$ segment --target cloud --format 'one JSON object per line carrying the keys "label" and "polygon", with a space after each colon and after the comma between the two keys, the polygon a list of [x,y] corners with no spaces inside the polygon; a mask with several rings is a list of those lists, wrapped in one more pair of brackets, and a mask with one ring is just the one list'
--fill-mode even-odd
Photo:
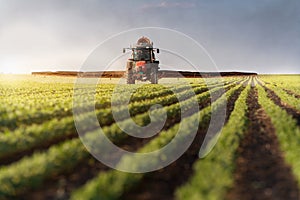
{"label": "cloud", "polygon": [[[4,66],[10,67],[19,65],[34,70],[38,67],[49,66],[44,70],[53,69],[64,70],[81,65],[85,58],[98,44],[116,33],[133,28],[151,26],[174,29],[190,36],[203,45],[213,57],[222,70],[232,69],[265,72],[285,71],[289,69],[299,73],[300,57],[300,0],[256,0],[250,1],[230,0],[226,1],[220,0],[209,1],[205,0],[175,1],[168,0],[138,1],[104,1],[88,0],[84,1],[76,0],[44,0],[43,2],[36,0],[19,1],[15,0],[0,0],[0,69]],[[158,39],[154,43],[159,47],[163,42]],[[120,46],[116,45],[115,49],[119,50]],[[136,38],[129,42],[135,42]]]}

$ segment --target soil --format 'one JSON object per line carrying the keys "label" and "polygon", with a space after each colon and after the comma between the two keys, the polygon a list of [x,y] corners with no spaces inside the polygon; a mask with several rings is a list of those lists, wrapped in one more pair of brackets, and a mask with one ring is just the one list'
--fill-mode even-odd
{"label": "soil", "polygon": [[99,171],[105,171],[110,169],[92,157],[88,159],[83,161],[75,167],[72,171],[64,172],[64,174],[60,175],[53,176],[48,180],[44,183],[42,187],[35,190],[29,190],[24,194],[22,196],[18,196],[17,199],[22,200],[32,199],[33,200],[41,200],[39,199],[48,200],[65,200],[69,199],[70,193],[76,188],[86,183],[90,179],[98,175]]}
{"label": "soil", "polygon": [[[64,173],[64,174],[51,177],[51,178],[45,181],[42,188],[34,190],[27,191],[25,195],[27,199],[44,199],[48,200],[53,199],[68,199],[71,192],[73,190],[84,184],[89,180],[98,175],[100,171],[105,171],[110,169],[104,165],[90,156],[88,159],[83,161],[75,167],[72,171]],[[146,144],[156,136],[148,138],[137,138],[129,136],[125,140],[115,144],[125,150],[133,152],[140,148]],[[163,129],[167,129],[175,123],[177,123],[180,121],[180,117],[178,118],[170,118],[165,125]],[[209,105],[211,100],[207,99],[200,103],[200,109]],[[222,94],[221,92],[217,92],[216,96],[221,96]],[[186,115],[188,116],[192,114],[187,111]],[[22,158],[18,156],[12,158],[16,159],[17,158]],[[112,156],[118,156],[117,154]]]}
{"label": "soil", "polygon": [[281,100],[280,98],[274,91],[263,85],[262,86],[267,93],[268,98],[269,98],[277,105],[283,109],[296,120],[298,125],[300,125],[300,111],[297,110]]}
{"label": "soil", "polygon": [[[89,180],[98,175],[100,171],[105,171],[110,169],[104,165],[90,156],[88,159],[83,161],[79,164],[73,169],[69,172],[65,172],[64,174],[55,176],[45,181],[42,188],[37,189],[28,191],[21,197],[17,197],[21,200],[23,196],[27,199],[68,199],[72,191],[77,188],[85,184]],[[198,159],[198,152],[206,130],[201,129],[198,133],[194,143],[185,155],[181,160],[172,164],[171,167],[171,173],[165,173],[170,169],[162,169],[161,171],[165,178],[169,176],[169,180],[175,183],[172,190],[174,191],[176,185],[182,184],[184,180],[174,177],[174,172],[178,174],[182,174],[187,173],[184,176],[186,180],[191,174],[191,167],[194,161]],[[150,137],[152,138],[139,139],[129,136],[127,139],[117,144],[121,148],[133,152],[145,145],[148,142],[156,136]],[[233,96],[228,105],[227,109],[227,113],[230,113],[233,109],[234,103],[237,98],[244,87],[241,87]],[[163,128],[166,129],[175,123],[181,121],[176,119],[170,119],[172,120],[165,124],[167,125]],[[200,109],[209,105],[211,100],[207,99],[199,105]],[[147,180],[147,185],[156,185],[155,183],[151,184],[151,180]],[[219,91],[216,96],[220,97],[223,93]],[[165,194],[171,197],[173,192]],[[152,191],[147,187],[145,192]],[[187,117],[193,113],[186,113]],[[182,172],[182,167],[187,169]],[[159,189],[163,192],[162,188]],[[172,170],[173,168],[176,170]]]}
{"label": "soil", "polygon": [[258,103],[257,96],[257,89],[252,88],[247,99],[248,110],[247,114],[249,121],[249,128],[241,142],[238,149],[238,157],[236,163],[234,186],[229,192],[226,199],[233,199],[254,200],[258,199],[263,200],[280,200],[284,199],[295,200],[299,200],[299,192],[297,182],[293,176],[290,167],[285,163],[283,154],[280,150],[278,141],[276,136],[275,131],[270,119]]}
{"label": "soil", "polygon": [[[142,138],[139,138],[133,137],[129,135],[128,136],[126,139],[126,140],[120,142],[119,144],[115,143],[116,145],[121,146],[126,150],[129,150],[126,148],[130,147],[130,151],[137,151],[140,146],[141,145],[139,145],[136,146],[131,144],[140,144],[144,145],[154,138],[156,137],[156,135],[152,137],[140,139]],[[215,92],[214,96],[214,100],[209,99],[211,98],[207,98],[205,99],[201,102],[199,102],[199,110],[200,110],[210,105],[212,100],[212,102],[213,102],[222,96],[223,92],[225,92],[234,86],[231,86],[223,90],[221,90],[221,89]],[[181,113],[179,113],[178,116],[177,116],[170,118],[167,119],[163,128],[163,130],[166,130],[173,126],[175,124],[180,122],[181,120]],[[192,115],[193,113],[194,115],[194,110],[193,108],[189,110],[186,110],[183,114],[182,112],[182,116],[187,117]]]}
{"label": "soil", "polygon": [[300,99],[300,95],[295,93],[295,92],[292,91],[287,89],[284,89],[285,92],[290,95]]}
{"label": "soil", "polygon": [[64,141],[72,139],[79,136],[77,135],[79,134],[75,133],[67,136],[66,135],[50,140],[44,142],[35,146],[35,147],[25,150],[20,151],[22,152],[17,152],[10,154],[8,154],[0,159],[0,166],[4,165],[8,165],[19,160],[24,157],[32,154],[36,151],[41,151],[49,149],[52,145],[57,144]]}
{"label": "soil", "polygon": [[[237,154],[236,167],[234,174],[234,185],[225,198],[230,199],[238,199],[249,200],[247,199],[278,200],[285,199],[292,200],[300,199],[300,195],[297,182],[292,174],[291,168],[284,162],[284,153],[280,151],[278,142],[275,131],[270,119],[258,103],[257,96],[257,90],[252,88],[247,99],[248,110],[247,115],[249,121],[248,130],[240,143]],[[143,200],[150,199],[174,199],[174,191],[188,180],[192,176],[193,172],[192,166],[198,159],[198,153],[208,127],[202,127],[199,130],[192,144],[186,152],[176,161],[170,165],[158,171],[147,173],[139,184],[124,194],[121,199],[139,199]],[[57,175],[46,181],[41,188],[28,191],[16,199],[68,199],[71,191],[83,185],[89,180],[98,175],[100,171],[105,171],[110,169],[90,156],[89,158],[79,164],[73,169],[61,175]],[[273,100],[277,105],[284,109],[298,121],[298,126],[300,118],[298,111],[283,103],[279,97],[271,90],[264,86],[269,98]],[[135,151],[145,145],[151,139],[138,139],[129,137],[128,139],[117,145],[129,151]],[[234,94],[228,102],[227,107],[225,124],[227,122],[236,100],[246,85],[242,85]],[[16,160],[24,156],[23,153],[20,155],[15,155],[4,160],[7,164]],[[53,143],[38,147],[39,151],[47,148]],[[165,128],[181,120],[168,122]],[[210,104],[210,100],[200,105],[204,107]],[[35,149],[25,152],[25,155],[32,153]]]}
{"label": "soil", "polygon": [[[192,144],[184,154],[177,160],[170,165],[160,170],[153,172],[147,173],[139,184],[134,188],[124,194],[121,199],[127,200],[131,200],[135,199],[144,200],[163,199],[166,200],[170,199],[174,199],[174,195],[175,189],[181,185],[186,182],[193,173],[192,167],[195,161],[199,160],[198,154],[206,132],[208,127],[204,127],[198,130],[197,134]],[[228,102],[227,107],[225,123],[227,122],[230,115],[234,107],[234,103],[244,88],[242,85],[232,96]]]}

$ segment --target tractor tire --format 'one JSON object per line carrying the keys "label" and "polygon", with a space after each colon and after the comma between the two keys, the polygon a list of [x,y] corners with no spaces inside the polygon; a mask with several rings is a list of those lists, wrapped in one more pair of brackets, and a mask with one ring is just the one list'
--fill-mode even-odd
{"label": "tractor tire", "polygon": [[132,70],[127,70],[127,84],[135,84],[135,79],[134,79]]}
{"label": "tractor tire", "polygon": [[135,80],[133,74],[133,62],[131,61],[127,61],[126,70],[126,71],[127,84],[135,84]]}
{"label": "tractor tire", "polygon": [[151,84],[157,84],[158,82],[158,72],[157,74],[158,71],[156,67],[152,67],[151,69],[150,76],[150,80]]}

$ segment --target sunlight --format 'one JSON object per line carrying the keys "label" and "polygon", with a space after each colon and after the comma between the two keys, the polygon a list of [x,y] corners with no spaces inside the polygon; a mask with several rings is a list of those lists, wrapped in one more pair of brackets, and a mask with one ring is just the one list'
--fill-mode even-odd
{"label": "sunlight", "polygon": [[24,65],[24,63],[18,62],[11,59],[7,59],[5,60],[0,61],[0,73],[3,74],[24,74],[28,73],[28,68],[24,67],[20,67]]}
{"label": "sunlight", "polygon": [[18,69],[14,67],[10,67],[8,68],[2,68],[0,69],[0,73],[9,74],[16,74],[20,73]]}

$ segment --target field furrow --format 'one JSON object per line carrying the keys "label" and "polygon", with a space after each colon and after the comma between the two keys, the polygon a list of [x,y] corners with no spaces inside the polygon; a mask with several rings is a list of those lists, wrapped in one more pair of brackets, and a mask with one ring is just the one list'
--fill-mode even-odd
{"label": "field furrow", "polygon": [[284,110],[273,102],[267,95],[266,91],[260,86],[258,86],[258,99],[259,103],[266,112],[268,116],[269,116],[274,127],[276,132],[276,136],[278,137],[280,148],[284,153],[284,158],[287,163],[292,167],[292,171],[298,182],[299,188],[300,178],[300,168],[299,153],[300,129],[298,125],[296,120]]}
{"label": "field furrow", "polygon": [[[59,120],[67,117],[71,117],[73,113],[72,106],[73,108],[73,91],[66,90],[63,97],[57,98],[55,94],[47,96],[40,94],[36,94],[32,95],[34,100],[29,100],[23,98],[7,98],[0,109],[0,115],[2,119],[0,123],[0,132],[8,132],[13,131],[19,127],[23,127],[33,125],[42,124],[53,119]],[[167,87],[161,86],[153,87],[145,86],[136,90],[131,97],[130,102],[133,103],[140,103],[141,101],[154,100],[157,98],[162,98],[166,96],[174,95],[174,92]],[[111,95],[114,90],[107,88],[100,93],[96,93],[95,98],[95,105],[96,110],[107,109],[111,107]],[[190,86],[171,86],[178,94],[186,90]],[[209,84],[212,87],[217,87],[223,85],[231,84],[235,81],[229,81],[222,83],[217,82]],[[192,84],[191,87],[196,89],[202,88],[206,88],[206,84]],[[88,96],[84,89],[81,89],[80,95],[79,99]],[[117,100],[120,105],[127,100],[125,99],[121,100],[123,95],[119,95],[121,97]],[[87,105],[80,105],[83,109]],[[150,90],[152,92],[144,92]],[[22,114],[26,112],[26,116]],[[122,92],[121,88],[120,91],[115,92]]]}
{"label": "field furrow", "polygon": [[[28,126],[32,124],[41,124],[48,120],[54,119],[58,120],[68,116],[72,116],[73,112],[72,108],[73,104],[73,91],[67,91],[62,94],[69,94],[69,96],[59,98],[54,94],[46,96],[42,94],[30,95],[34,97],[33,101],[22,98],[20,99],[18,98],[6,99],[8,102],[3,105],[9,105],[9,109],[6,107],[1,108],[2,112],[0,112],[3,119],[0,123],[1,126],[0,131],[10,131],[14,130],[18,127],[23,126]],[[131,99],[131,102],[136,102],[141,101],[141,97],[143,97],[143,100],[147,100],[152,99],[156,97],[163,97],[172,94],[172,91],[164,87],[159,87],[158,86],[159,90],[152,86],[151,90],[155,90],[151,93],[146,93],[142,95],[138,93],[134,94]],[[98,93],[95,97],[96,101],[95,104],[95,109],[105,109],[111,107],[111,94],[113,90],[104,89],[100,94]],[[186,90],[186,86],[176,88],[176,91],[180,92]],[[84,90],[79,94],[83,97],[87,95]],[[28,113],[25,117],[22,113]]]}
{"label": "field furrow", "polygon": [[[75,84],[76,78],[60,77],[20,76],[10,81],[11,76],[2,75],[0,81],[0,199],[37,199],[54,200],[123,199],[128,200],[167,199],[188,200],[203,199],[207,200],[234,199],[288,199],[295,200],[300,198],[300,163],[299,158],[300,136],[300,89],[299,75],[261,75],[197,78],[173,78],[160,80],[160,84],[119,84],[117,79],[103,80],[94,85],[95,79],[87,78],[84,82]],[[140,154],[133,156],[109,147],[107,141],[125,151]],[[98,158],[93,157],[97,153]],[[129,173],[123,171],[138,172]]]}
{"label": "field furrow", "polygon": [[[246,101],[252,81],[251,79],[235,103],[234,108],[226,125],[222,129],[218,141],[209,154],[203,158],[196,161],[196,162],[193,166],[193,175],[185,184],[176,189],[176,194],[175,192],[176,199],[223,199],[228,189],[233,184],[233,172],[235,160],[235,154],[239,141],[243,136],[244,131],[246,130],[247,120],[245,115],[247,108]],[[235,124],[238,120],[239,124]]]}
{"label": "field furrow", "polygon": [[[192,167],[195,162],[199,159],[198,154],[204,138],[208,127],[202,127],[198,132],[193,142],[189,148],[180,158],[170,165],[161,170],[149,173],[145,175],[141,182],[129,191],[122,195],[121,199],[129,199],[127,200],[136,199],[174,199],[174,193],[177,187],[183,184],[192,176],[193,172]],[[242,85],[241,87],[234,91],[231,96],[227,96],[226,114],[224,123],[226,124],[231,113],[234,107],[235,102],[244,88]],[[214,135],[220,131],[221,127],[216,128]],[[220,111],[216,110],[215,112],[217,113]],[[170,184],[166,184],[166,182],[170,182]],[[169,181],[172,179],[172,182]],[[180,176],[177,175],[180,174]]]}
{"label": "field furrow", "polygon": [[[68,117],[60,120],[54,119],[41,125],[35,125],[24,128],[20,128],[13,132],[8,134],[0,135],[0,158],[2,164],[7,164],[17,160],[25,155],[31,154],[35,150],[40,150],[45,149],[52,145],[65,140],[77,137],[76,129],[74,123],[73,117]],[[176,110],[175,115],[166,122],[165,129],[180,119],[180,108],[176,95],[170,95],[162,98],[141,102],[137,104],[133,103],[129,105],[129,108],[125,105],[120,107],[118,111],[119,115],[129,109],[131,115],[135,121],[140,121],[141,125],[146,125],[150,119],[148,113],[149,108],[154,104],[159,104],[164,106],[174,113],[173,107]],[[110,129],[115,129],[114,134],[121,134],[121,130],[118,129],[118,125],[114,123],[113,117],[110,109],[100,110],[96,112],[97,117],[102,127],[111,126]],[[196,92],[200,107],[200,108],[206,106],[210,102],[209,98],[210,92],[215,93],[220,93],[220,87],[216,87],[209,92],[206,88],[201,87],[192,89]],[[189,91],[183,91],[177,95],[184,101],[183,103],[188,109],[188,101],[184,99],[189,97]],[[86,132],[94,130],[98,128],[98,124],[86,124],[85,129],[81,130]],[[96,114],[92,113],[87,113],[79,116],[81,121],[86,121]],[[123,124],[127,123],[125,118],[118,117],[123,120]],[[224,87],[225,89],[234,86],[231,84]],[[23,139],[22,143],[18,142],[22,137]]]}
{"label": "field furrow", "polygon": [[274,103],[283,109],[294,118],[297,122],[300,127],[300,111],[291,106],[287,103],[286,102],[292,103],[289,101],[283,102],[281,98],[275,92],[269,88],[261,84],[259,84],[263,87],[267,94],[267,97],[271,99]]}
{"label": "field furrow", "polygon": [[[47,198],[52,199],[58,195],[54,191],[63,190],[65,196],[68,196],[73,189],[77,188],[85,183],[85,182],[98,174],[100,167],[104,171],[108,170],[101,163],[97,163],[92,157],[89,162],[88,161],[84,162],[87,163],[92,162],[94,164],[91,166],[87,164],[79,164],[74,168],[73,173],[66,173],[50,180],[48,180],[46,186],[42,189],[31,191],[30,197],[34,197],[41,196],[43,193]],[[140,139],[129,137],[125,139],[127,140],[123,140],[117,145],[124,149],[133,152],[140,148],[153,139],[153,137],[144,139]],[[64,180],[64,184],[59,186],[54,183],[60,180]],[[202,107],[206,107],[203,103],[198,106]],[[74,174],[78,174],[74,180]],[[86,170],[88,168],[91,170]]]}
{"label": "field furrow", "polygon": [[296,98],[300,99],[300,94],[296,94],[296,93],[290,90],[284,88],[283,90],[288,94],[295,97]]}
{"label": "field furrow", "polygon": [[258,97],[256,88],[252,88],[249,95],[247,102],[249,109],[247,116],[249,120],[249,124],[248,129],[238,148],[237,154],[238,154],[236,163],[234,187],[233,188],[228,195],[228,199],[289,199],[299,199],[299,192],[297,182],[294,178],[290,168],[285,162],[282,151],[280,149],[278,141],[276,136],[275,129],[272,124],[270,119],[258,103]]}
{"label": "field furrow", "polygon": [[[111,170],[105,173],[100,173],[98,177],[90,181],[83,187],[76,191],[72,195],[72,199],[82,199],[86,198],[91,199],[95,198],[106,199],[118,199],[123,194],[131,188],[138,184],[143,178],[144,174],[132,174]],[[194,121],[199,115],[201,119],[199,124],[200,130],[206,127],[211,114],[211,110],[215,111],[220,107],[226,103],[226,96],[230,97],[236,90],[242,86],[238,86],[231,89],[219,99],[217,101],[213,102],[212,107],[208,107],[193,115],[184,119],[180,122],[185,122],[186,130],[185,134],[189,135],[189,132],[195,129]],[[164,132],[161,132],[159,136],[154,139],[149,143],[139,150],[138,152],[148,152],[150,148],[152,151],[163,146],[173,139],[176,129],[174,129],[178,124],[174,126],[174,128]],[[120,163],[120,165],[124,164],[128,162],[125,157]],[[106,184],[107,185],[113,184],[111,188],[105,188]],[[152,160],[153,163],[158,162],[158,160]],[[140,165],[136,162],[137,167]]]}
{"label": "field furrow", "polygon": [[[6,194],[9,196],[14,194],[21,193],[26,188],[33,188],[37,187],[36,183],[42,183],[45,179],[49,178],[53,174],[60,174],[77,165],[81,161],[85,160],[89,155],[81,143],[80,139],[73,139],[71,140],[56,146],[50,147],[49,150],[43,153],[34,153],[31,157],[25,158],[20,161],[4,167],[0,168],[0,180],[3,184],[2,183],[3,187],[0,186],[0,193],[8,189],[10,191]],[[110,126],[103,129],[111,141],[116,142],[124,140],[127,136],[119,129],[113,126]],[[170,111],[170,116],[172,117],[176,116],[176,113],[180,113],[180,110],[184,107],[187,112],[190,104],[190,100],[189,99],[183,102],[186,102],[180,106],[176,104],[164,108],[167,112]],[[208,98],[209,94],[201,95],[196,96],[198,100],[204,100]],[[36,170],[29,173],[27,170],[31,169],[35,167],[35,165],[39,165],[39,170]],[[97,136],[97,130],[86,134],[92,136]],[[56,160],[51,159],[45,160],[42,158],[52,158]],[[148,121],[142,120],[143,123],[147,124]],[[149,118],[148,114],[145,114],[144,117]],[[101,145],[101,142],[96,140],[95,143],[100,142],[98,145]],[[17,176],[21,178],[17,179],[13,179],[13,177],[17,177]],[[22,176],[27,173],[26,177]],[[161,112],[157,111],[158,115]],[[56,164],[50,164],[54,162]],[[26,172],[24,174],[24,169]]]}

